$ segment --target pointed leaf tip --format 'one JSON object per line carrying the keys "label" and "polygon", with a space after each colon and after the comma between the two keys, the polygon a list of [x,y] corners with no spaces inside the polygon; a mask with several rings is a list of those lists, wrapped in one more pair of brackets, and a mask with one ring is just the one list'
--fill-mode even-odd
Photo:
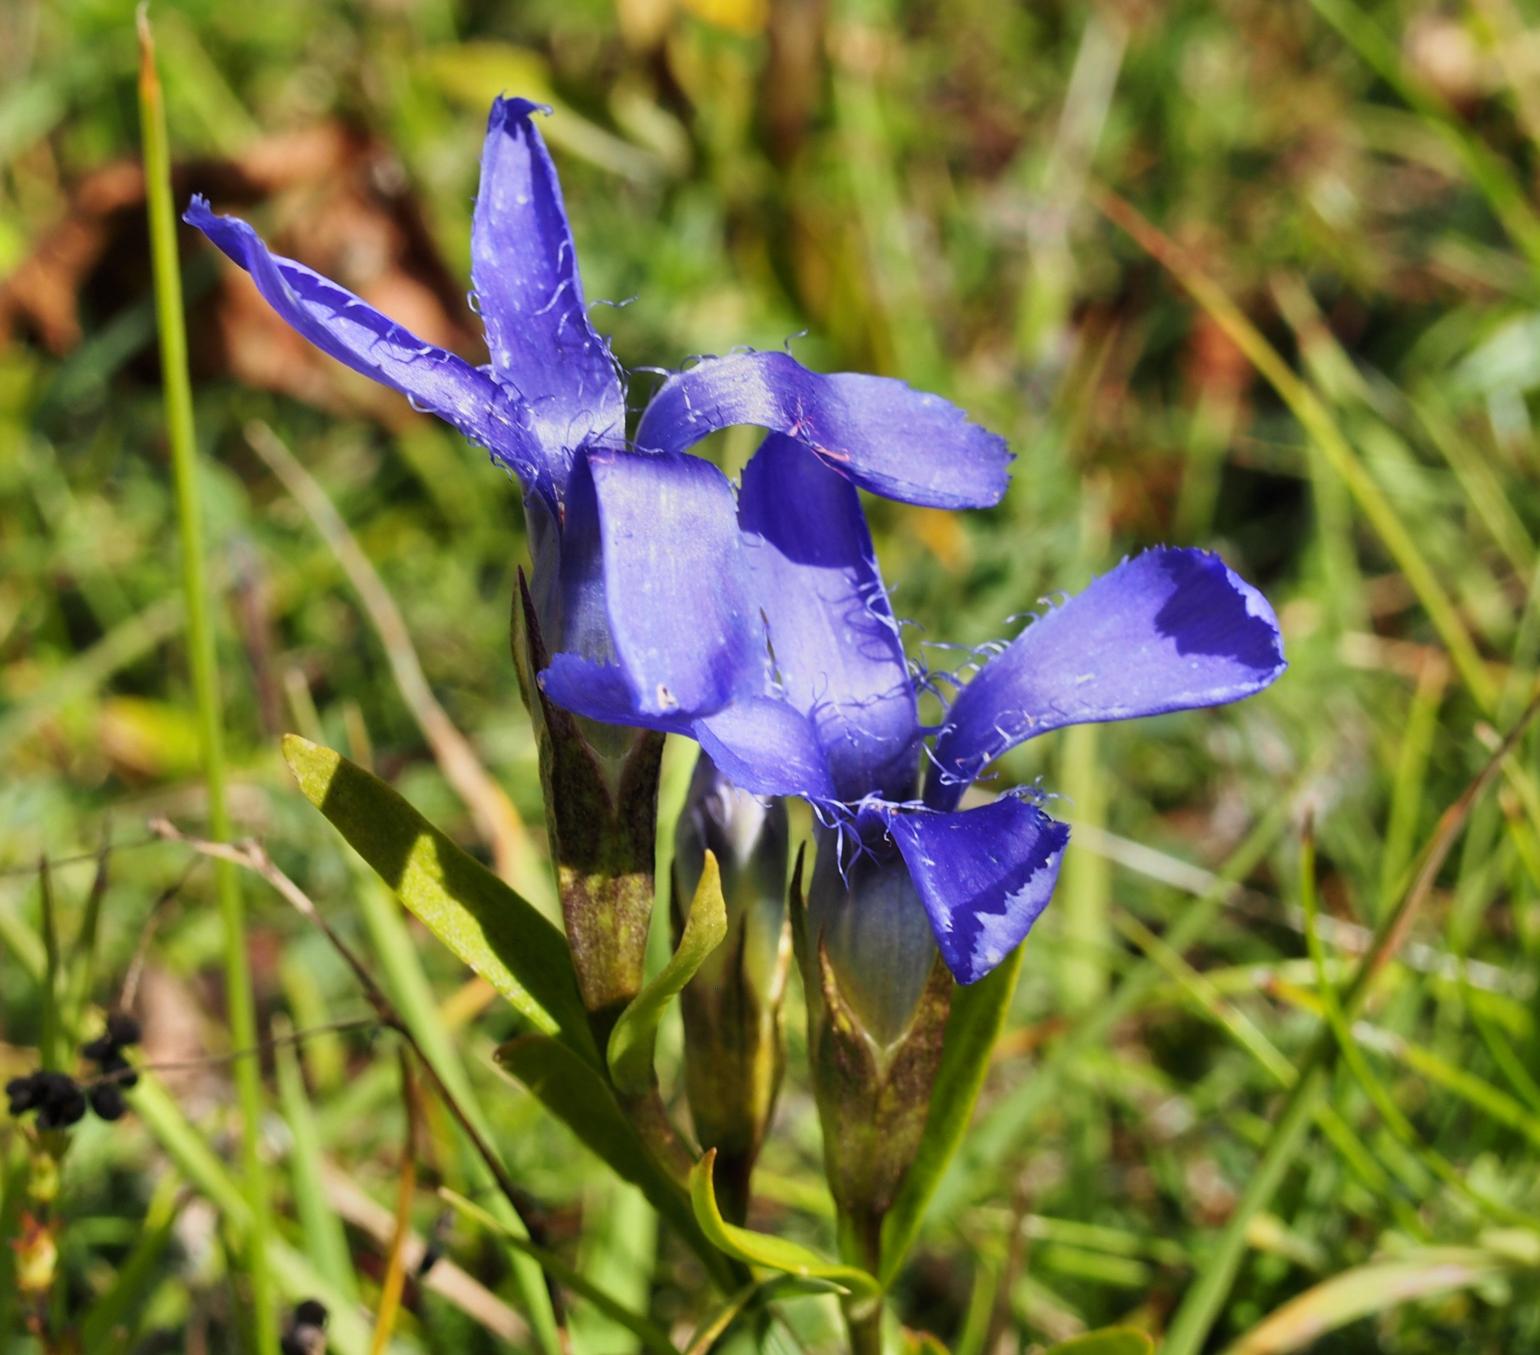
{"label": "pointed leaf tip", "polygon": [[322,807],[334,776],[342,760],[340,754],[294,733],[287,733],[282,737],[281,746],[284,759],[303,794],[317,807]]}
{"label": "pointed leaf tip", "polygon": [[613,1082],[622,1093],[640,1094],[654,1081],[653,1057],[658,1027],[668,1007],[726,935],[727,919],[719,866],[713,853],[706,851],[701,874],[675,954],[661,970],[624,1009],[612,1033],[606,1053]]}
{"label": "pointed leaf tip", "polygon": [[716,1152],[714,1148],[706,1151],[691,1171],[689,1184],[691,1204],[702,1233],[725,1254],[743,1262],[803,1279],[825,1281],[853,1294],[872,1297],[881,1291],[877,1279],[865,1270],[829,1260],[812,1249],[782,1238],[730,1224],[723,1218],[715,1197],[713,1176]]}
{"label": "pointed leaf tip", "polygon": [[598,1067],[599,1062],[564,936],[534,907],[422,817],[397,791],[333,750],[290,734],[282,741],[285,758],[302,791],[407,907],[447,948],[489,983],[539,1031],[560,1037],[572,1053]]}

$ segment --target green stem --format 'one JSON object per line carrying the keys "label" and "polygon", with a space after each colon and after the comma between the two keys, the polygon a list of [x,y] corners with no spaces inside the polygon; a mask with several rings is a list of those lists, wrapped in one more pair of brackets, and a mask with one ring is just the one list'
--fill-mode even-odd
{"label": "green stem", "polygon": [[[153,278],[168,440],[173,467],[189,653],[207,795],[210,836],[223,842],[230,839],[216,652],[205,576],[193,411],[181,290],[168,134],[146,5],[138,10],[140,57],[139,97]],[[252,1305],[250,1349],[266,1353],[278,1347],[277,1313],[266,1259],[270,1217],[267,1176],[260,1152],[263,1099],[258,1060],[238,1060],[233,1068],[242,1123],[243,1186],[251,1217],[243,1248]],[[239,1049],[257,1044],[257,1024],[246,943],[244,909],[235,867],[216,860],[213,873],[225,935],[225,975],[231,1041]]]}
{"label": "green stem", "polygon": [[[883,1290],[873,1294],[851,1293],[842,1300],[841,1307],[847,1328],[852,1355],[881,1355],[884,1309]],[[875,1275],[880,1271],[883,1214],[876,1212],[843,1215],[839,1221],[840,1249],[845,1259]]]}

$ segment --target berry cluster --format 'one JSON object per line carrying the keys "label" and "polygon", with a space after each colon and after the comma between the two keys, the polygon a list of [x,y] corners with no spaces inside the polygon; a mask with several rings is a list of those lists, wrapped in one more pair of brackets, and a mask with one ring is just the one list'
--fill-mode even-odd
{"label": "berry cluster", "polygon": [[295,1307],[289,1327],[281,1342],[281,1355],[322,1355],[326,1347],[325,1330],[328,1318],[327,1308],[317,1300],[308,1299],[301,1302]]}
{"label": "berry cluster", "polygon": [[87,1096],[70,1075],[46,1070],[40,1070],[9,1081],[5,1087],[11,1116],[17,1116],[34,1109],[37,1113],[36,1126],[42,1131],[63,1128],[82,1120],[87,1108]]}
{"label": "berry cluster", "polygon": [[123,1054],[124,1049],[139,1042],[142,1032],[135,1017],[116,1011],[108,1016],[105,1034],[83,1045],[81,1054],[98,1068],[98,1078],[83,1087],[73,1076],[57,1071],[41,1070],[13,1079],[5,1085],[9,1112],[13,1117],[36,1110],[38,1130],[62,1129],[81,1121],[88,1107],[100,1118],[108,1122],[121,1118],[126,1108],[122,1092],[136,1083],[139,1077]]}

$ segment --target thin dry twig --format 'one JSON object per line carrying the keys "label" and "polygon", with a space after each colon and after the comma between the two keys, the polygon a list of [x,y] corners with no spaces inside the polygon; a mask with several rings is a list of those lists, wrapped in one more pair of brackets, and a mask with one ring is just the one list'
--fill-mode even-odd
{"label": "thin dry twig", "polygon": [[325,491],[268,425],[254,420],[245,426],[246,441],[304,510],[347,574],[384,648],[398,689],[422,732],[446,780],[469,810],[477,831],[491,849],[497,873],[527,897],[549,891],[549,884],[540,872],[526,826],[514,805],[436,698],[426,678],[408,628],[396,602]]}
{"label": "thin dry twig", "polygon": [[[493,1337],[521,1347],[529,1341],[530,1329],[522,1317],[449,1259],[439,1259],[423,1274],[422,1264],[429,1251],[428,1243],[414,1231],[405,1238],[403,1255],[406,1268],[417,1276],[418,1282],[461,1309]],[[395,1225],[393,1213],[370,1197],[352,1179],[332,1164],[323,1164],[323,1182],[328,1204],[348,1223],[384,1247],[390,1244]]]}
{"label": "thin dry twig", "polygon": [[390,1027],[409,1045],[437,1095],[457,1122],[520,1221],[529,1229],[525,1199],[497,1155],[444,1082],[409,1027],[356,952],[331,927],[309,896],[273,862],[260,843],[250,839],[236,843],[221,843],[187,836],[168,820],[159,817],[150,822],[151,831],[169,841],[179,842],[204,856],[229,861],[262,877],[302,916],[317,926],[356,978],[383,1025]]}
{"label": "thin dry twig", "polygon": [[251,1046],[215,1055],[206,1055],[188,1059],[160,1060],[137,1063],[87,1079],[78,1079],[78,1085],[83,1089],[109,1083],[128,1082],[142,1073],[160,1073],[202,1070],[270,1052],[285,1045],[297,1045],[310,1038],[325,1034],[335,1034],[380,1028],[381,1022],[377,1016],[342,1019],[319,1024],[269,1037]]}
{"label": "thin dry twig", "polygon": [[[159,894],[147,914],[122,984],[116,1006],[120,1011],[131,1011],[134,1007],[150,945],[168,906],[177,898],[193,872],[201,862],[201,857],[192,857],[176,880]],[[153,835],[148,841],[163,840]]]}

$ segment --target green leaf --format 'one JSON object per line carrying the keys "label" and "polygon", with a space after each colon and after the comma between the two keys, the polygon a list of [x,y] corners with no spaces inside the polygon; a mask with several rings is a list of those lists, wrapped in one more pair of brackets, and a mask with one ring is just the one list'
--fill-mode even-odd
{"label": "green leaf", "polygon": [[1019,945],[1012,955],[985,978],[971,985],[956,987],[945,1032],[941,1064],[931,1096],[930,1109],[917,1155],[882,1226],[880,1279],[885,1289],[892,1283],[919,1232],[928,1205],[966,1131],[1017,982],[1025,949]]}
{"label": "green leaf", "polygon": [[646,1350],[662,1355],[680,1355],[665,1331],[644,1314],[636,1312],[618,1301],[555,1254],[514,1233],[490,1213],[452,1190],[443,1187],[439,1192],[442,1198],[460,1213],[502,1237],[510,1247],[527,1255],[537,1262],[551,1278],[591,1304],[611,1320],[636,1336]]}
{"label": "green leaf", "polygon": [[541,1035],[525,1035],[500,1047],[494,1055],[498,1064],[523,1084],[553,1115],[569,1127],[579,1140],[624,1180],[638,1187],[657,1211],[682,1233],[726,1286],[735,1282],[717,1249],[699,1227],[684,1192],[654,1159],[621,1109],[601,1073],[560,1041]]}
{"label": "green leaf", "polygon": [[881,1291],[875,1276],[857,1267],[831,1261],[815,1251],[792,1241],[729,1224],[722,1216],[715,1198],[713,1180],[715,1153],[714,1148],[706,1153],[691,1172],[690,1193],[696,1219],[707,1238],[724,1253],[748,1264],[767,1268],[802,1279],[829,1281],[848,1293],[864,1296],[875,1295]]}
{"label": "green leaf", "polygon": [[595,1065],[598,1060],[565,941],[560,931],[531,905],[432,826],[394,790],[336,752],[291,734],[284,737],[283,754],[301,789],[413,913],[451,951],[492,986],[543,1034],[555,1035]]}
{"label": "green leaf", "polygon": [[658,1027],[667,1009],[726,934],[727,919],[718,863],[713,854],[707,851],[700,880],[693,897],[677,950],[661,971],[632,999],[619,1018],[608,1043],[608,1063],[613,1083],[624,1094],[642,1094],[654,1081],[653,1058]]}
{"label": "green leaf", "polygon": [[1131,1327],[1112,1327],[1086,1333],[1050,1347],[1046,1355],[1154,1355],[1156,1345],[1148,1334]]}

